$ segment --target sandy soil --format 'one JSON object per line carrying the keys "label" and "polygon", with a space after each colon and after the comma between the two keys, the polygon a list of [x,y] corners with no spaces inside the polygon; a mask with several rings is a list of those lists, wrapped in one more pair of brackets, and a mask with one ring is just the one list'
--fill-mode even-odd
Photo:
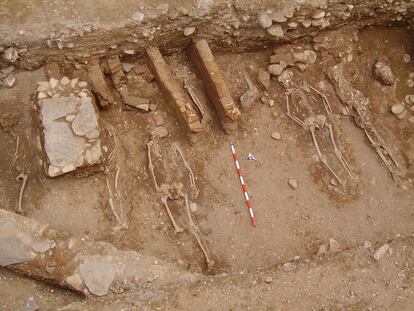
{"label": "sandy soil", "polygon": [[[17,73],[17,84],[11,90],[0,89],[0,116],[16,121],[11,128],[22,139],[18,165],[29,172],[29,183],[24,196],[24,215],[64,229],[76,235],[88,235],[98,240],[108,241],[123,249],[132,249],[161,258],[195,272],[205,271],[202,254],[189,234],[182,202],[172,204],[173,213],[186,231],[181,235],[174,235],[171,224],[154,189],[147,168],[146,141],[156,113],[164,117],[170,135],[159,143],[167,151],[173,142],[178,143],[194,171],[197,184],[201,191],[194,216],[217,264],[213,276],[209,276],[205,283],[185,291],[173,287],[163,292],[140,292],[87,301],[88,310],[102,309],[105,304],[128,310],[408,310],[413,297],[411,275],[405,274],[403,287],[395,288],[400,266],[411,272],[414,264],[412,238],[402,238],[392,242],[396,251],[380,263],[373,262],[371,255],[374,250],[397,235],[410,236],[413,231],[413,188],[403,189],[395,183],[361,131],[349,117],[340,114],[342,106],[325,76],[325,69],[352,54],[354,59],[346,65],[348,77],[356,88],[370,98],[370,106],[377,128],[404,160],[412,153],[413,124],[405,120],[399,121],[389,113],[390,106],[412,92],[406,85],[408,74],[414,70],[413,62],[403,63],[403,54],[413,54],[412,36],[403,28],[367,29],[358,35],[351,27],[319,35],[331,39],[335,44],[319,46],[317,62],[302,73],[295,68],[295,80],[305,81],[325,92],[335,112],[339,115],[338,140],[356,175],[343,194],[328,188],[330,176],[313,158],[315,153],[310,135],[286,117],[284,90],[276,81],[272,81],[268,93],[275,102],[273,108],[261,103],[259,98],[250,109],[244,110],[237,133],[228,137],[222,132],[215,114],[209,107],[201,85],[186,55],[179,53],[166,58],[176,69],[178,79],[187,78],[211,116],[201,143],[191,147],[177,122],[172,110],[162,97],[155,83],[141,76],[130,76],[128,87],[157,104],[157,111],[149,113],[122,110],[118,107],[99,113],[103,124],[111,124],[116,130],[119,141],[117,162],[121,168],[120,183],[129,229],[118,233],[111,231],[116,223],[107,203],[105,177],[102,173],[72,174],[54,179],[45,178],[37,119],[32,98],[38,81],[45,78],[43,70]],[[3,311],[21,308],[28,297],[33,296],[43,310],[53,310],[75,301],[74,311],[85,308],[82,297],[24,278],[0,269],[0,305]],[[272,49],[250,53],[239,54],[219,53],[215,57],[236,100],[247,90],[244,72],[255,81],[259,67],[266,69]],[[14,178],[17,173],[7,174],[16,144],[9,133],[0,131],[0,196],[1,207],[12,210],[16,207],[20,185]],[[258,222],[257,228],[251,225],[229,148],[231,141],[236,145]],[[384,87],[372,77],[371,69],[376,57],[386,54],[399,80],[393,87]],[[341,254],[314,257],[320,246],[331,238],[339,242],[342,250]],[[300,257],[293,272],[285,272],[282,265],[296,256]],[[170,180],[184,178],[167,171],[159,170],[158,177]],[[291,189],[287,183],[290,178],[298,179],[298,190]],[[325,136],[320,136],[331,160],[333,155]],[[405,160],[409,178],[414,176],[414,168]],[[270,138],[273,132],[281,133],[281,141]],[[313,41],[296,43],[296,46],[313,46]],[[247,161],[247,153],[252,153],[257,161]],[[265,276],[272,276],[272,284],[264,283]],[[374,247],[360,248],[368,240]],[[144,65],[144,60],[133,60]]]}

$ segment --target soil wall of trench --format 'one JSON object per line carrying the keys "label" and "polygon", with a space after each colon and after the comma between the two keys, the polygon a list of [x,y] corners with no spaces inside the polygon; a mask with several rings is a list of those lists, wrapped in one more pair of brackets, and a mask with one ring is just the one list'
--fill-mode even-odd
{"label": "soil wall of trench", "polygon": [[70,2],[58,0],[52,2],[36,0],[4,1],[0,8],[0,54],[10,47],[15,47],[18,52],[18,60],[9,60],[1,59],[2,67],[11,63],[22,69],[35,69],[49,61],[83,61],[93,56],[113,54],[132,56],[140,56],[147,47],[157,45],[163,53],[169,54],[184,48],[191,39],[206,38],[213,49],[237,52],[250,51],[285,42],[289,42],[313,35],[321,31],[340,27],[351,23],[361,28],[370,25],[383,25],[395,23],[404,23],[411,24],[414,13],[414,1],[372,0],[368,1],[306,0],[269,1],[258,2],[250,0],[242,1],[233,0],[229,1],[200,0],[196,1],[157,1],[107,0],[104,4],[86,0],[74,0]]}

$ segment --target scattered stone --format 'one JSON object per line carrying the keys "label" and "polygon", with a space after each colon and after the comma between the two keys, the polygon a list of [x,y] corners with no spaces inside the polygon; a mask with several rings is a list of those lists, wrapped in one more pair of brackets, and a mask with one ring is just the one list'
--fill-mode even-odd
{"label": "scattered stone", "polygon": [[268,284],[272,283],[273,280],[272,277],[268,276],[266,278],[265,276],[264,282]]}
{"label": "scattered stone", "polygon": [[264,12],[260,13],[257,19],[258,24],[264,29],[269,28],[271,25],[272,27],[272,20],[269,16],[269,15]]}
{"label": "scattered stone", "polygon": [[268,66],[268,71],[271,75],[278,76],[281,74],[286,67],[284,64],[272,64]]}
{"label": "scattered stone", "polygon": [[379,259],[383,257],[390,248],[391,247],[387,244],[384,244],[384,245],[380,247],[380,248],[375,251],[374,256],[373,254],[374,259],[378,261]]}
{"label": "scattered stone", "polygon": [[279,25],[275,24],[268,28],[267,31],[270,35],[274,37],[281,38],[285,35],[284,34],[282,27]]}
{"label": "scattered stone", "polygon": [[331,238],[329,240],[329,251],[332,252],[337,252],[341,251],[341,247],[340,243],[335,240]]}
{"label": "scattered stone", "polygon": [[269,98],[267,94],[265,94],[265,95],[261,97],[261,100],[263,104],[266,104],[270,106],[268,107],[273,107],[274,105],[274,100]]}
{"label": "scattered stone", "polygon": [[383,56],[383,57],[378,58],[375,64],[374,63],[373,73],[375,78],[385,85],[391,85],[393,84],[395,80],[395,76],[390,66],[390,63],[387,57]]}
{"label": "scattered stone", "polygon": [[43,92],[39,92],[37,96],[38,99],[44,99],[48,97],[48,95],[47,94]]}
{"label": "scattered stone", "polygon": [[295,62],[296,62],[305,63],[303,64],[307,63],[308,56],[307,55],[305,52],[295,52],[297,53],[293,53],[293,58]]}
{"label": "scattered stone", "polygon": [[122,63],[123,71],[127,73],[129,73],[133,68],[134,70],[135,64],[127,63],[126,63]]}
{"label": "scattered stone", "polygon": [[312,25],[312,21],[310,19],[306,19],[302,21],[302,26],[303,24],[304,28],[308,28]]}
{"label": "scattered stone", "polygon": [[317,57],[316,52],[315,52],[312,50],[305,50],[306,59],[306,63],[310,64],[314,64],[316,61]]}
{"label": "scattered stone", "polygon": [[12,74],[9,75],[5,78],[2,80],[3,85],[8,88],[14,87],[12,86],[15,84],[16,80],[15,76]]}
{"label": "scattered stone", "polygon": [[60,81],[61,84],[65,86],[69,84],[70,84],[71,80],[66,76],[64,76]]}
{"label": "scattered stone", "polygon": [[363,248],[368,249],[372,247],[372,243],[368,241],[365,241],[363,247]]}
{"label": "scattered stone", "polygon": [[404,104],[398,103],[391,105],[391,111],[395,116],[397,119],[401,119],[400,120],[405,118],[407,114],[407,110]]}
{"label": "scattered stone", "polygon": [[154,103],[150,103],[149,108],[150,111],[156,111],[157,109],[157,105]]}
{"label": "scattered stone", "polygon": [[83,291],[84,287],[83,281],[79,275],[80,274],[75,274],[68,277],[67,277],[65,281],[71,286],[75,289],[79,291]]}
{"label": "scattered stone", "polygon": [[262,69],[259,69],[257,81],[267,90],[269,88],[270,84],[270,74],[269,72]]}
{"label": "scattered stone", "polygon": [[7,76],[14,71],[14,66],[9,66],[0,70],[0,77],[5,77]]}
{"label": "scattered stone", "polygon": [[291,263],[286,263],[282,265],[282,270],[287,273],[294,271],[295,267],[295,264]]}
{"label": "scattered stone", "polygon": [[127,50],[123,50],[124,54],[130,55],[134,55],[135,54],[135,50],[131,49],[125,49]]}
{"label": "scattered stone", "polygon": [[87,258],[83,263],[79,265],[79,273],[81,278],[90,292],[98,296],[103,296],[107,294],[115,276],[115,268],[113,264],[109,263],[101,262],[94,258]]}
{"label": "scattered stone", "polygon": [[185,27],[183,32],[184,34],[184,36],[189,36],[193,34],[195,32],[196,28],[194,27]]}
{"label": "scattered stone", "polygon": [[198,207],[197,203],[193,202],[189,204],[191,205],[189,206],[191,211],[192,212],[194,213],[198,211]]}
{"label": "scattered stone", "polygon": [[26,311],[36,311],[40,309],[39,305],[36,302],[34,298],[35,297],[29,297],[26,303]]}
{"label": "scattered stone", "polygon": [[43,253],[49,250],[50,248],[50,243],[49,241],[45,239],[46,240],[37,241],[33,243],[32,244],[31,246],[33,251],[41,253]]}
{"label": "scattered stone", "polygon": [[319,248],[316,254],[317,256],[321,256],[327,254],[329,250],[329,245],[327,244],[321,244],[319,247]]}
{"label": "scattered stone", "polygon": [[8,61],[13,62],[15,62],[18,58],[18,52],[16,48],[12,47],[11,47],[7,49],[3,52],[3,58]]}
{"label": "scattered stone", "polygon": [[275,140],[280,140],[281,139],[281,135],[277,132],[275,132],[271,134],[271,137]]}
{"label": "scattered stone", "polygon": [[298,181],[295,179],[289,179],[288,184],[293,190],[296,190],[298,187]]}
{"label": "scattered stone", "polygon": [[132,19],[136,22],[141,23],[144,18],[144,14],[138,11],[137,11],[132,15]]}
{"label": "scattered stone", "polygon": [[289,21],[288,26],[290,29],[294,29],[297,28],[298,24],[295,22],[290,22]]}
{"label": "scattered stone", "polygon": [[408,120],[410,123],[414,123],[414,116],[410,116],[408,119]]}
{"label": "scattered stone", "polygon": [[313,19],[323,19],[321,18],[325,17],[326,13],[325,11],[317,11],[319,12],[315,12],[312,16]]}
{"label": "scattered stone", "polygon": [[88,82],[84,81],[79,81],[78,83],[79,87],[80,87],[84,88],[88,86]]}
{"label": "scattered stone", "polygon": [[50,87],[53,89],[57,87],[59,83],[60,82],[56,79],[52,77],[49,82],[50,83]]}
{"label": "scattered stone", "polygon": [[404,99],[407,104],[410,105],[414,104],[414,95],[406,95]]}
{"label": "scattered stone", "polygon": [[409,63],[411,59],[410,55],[408,54],[404,54],[403,56],[403,60],[405,63]]}
{"label": "scattered stone", "polygon": [[409,88],[413,88],[414,86],[414,80],[412,79],[408,79],[407,81],[407,85]]}

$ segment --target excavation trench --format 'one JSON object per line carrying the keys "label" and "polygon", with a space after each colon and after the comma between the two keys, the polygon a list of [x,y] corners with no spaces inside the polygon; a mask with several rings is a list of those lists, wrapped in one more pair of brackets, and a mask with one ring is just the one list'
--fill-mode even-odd
{"label": "excavation trench", "polygon": [[[243,2],[185,3],[180,7],[173,3],[138,7],[126,0],[124,10],[114,11],[109,3],[98,16],[85,14],[89,2],[75,1],[77,7],[67,9],[78,17],[77,22],[70,21],[69,15],[50,16],[49,24],[43,21],[42,4],[32,0],[40,6],[32,12],[23,10],[18,20],[5,13],[5,23],[0,26],[0,69],[14,67],[12,86],[0,89],[0,157],[2,210],[0,214],[0,264],[20,273],[50,282],[78,292],[100,296],[115,293],[164,290],[172,297],[182,296],[179,286],[197,287],[200,280],[217,278],[225,292],[227,276],[237,284],[238,274],[256,277],[255,271],[290,273],[311,270],[329,258],[330,264],[345,270],[346,262],[340,258],[362,252],[357,248],[370,240],[374,246],[367,247],[368,258],[383,243],[399,234],[408,236],[413,230],[411,213],[414,170],[413,123],[414,115],[414,66],[410,56],[414,57],[411,25],[414,9],[413,2],[368,1],[364,2],[287,1],[272,5]],[[392,75],[375,72],[379,60],[391,69]],[[251,226],[251,207],[254,211],[258,226]],[[237,156],[232,158],[230,143],[236,146]],[[16,8],[8,4],[5,11],[12,14]]]}

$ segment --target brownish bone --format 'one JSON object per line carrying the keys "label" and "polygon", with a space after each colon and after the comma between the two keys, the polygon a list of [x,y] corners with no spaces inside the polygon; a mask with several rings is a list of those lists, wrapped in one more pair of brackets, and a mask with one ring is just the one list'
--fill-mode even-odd
{"label": "brownish bone", "polygon": [[223,124],[230,123],[235,123],[241,114],[239,110],[236,106],[227,85],[210,49],[206,40],[201,40],[192,44],[189,50],[189,54],[191,59],[198,71],[209,99],[213,104]]}
{"label": "brownish bone", "polygon": [[[81,293],[102,296],[120,288],[131,289],[147,284],[149,279],[154,280],[151,285],[157,287],[169,285],[176,282],[182,283],[196,281],[200,276],[188,272],[179,270],[172,265],[150,256],[144,255],[134,251],[119,250],[107,242],[99,242],[83,237],[72,236],[60,230],[0,208],[0,265],[21,274],[27,275],[35,279],[44,280],[57,285],[68,288]],[[91,271],[105,279],[105,288],[98,291],[90,286],[91,280],[89,276]],[[89,270],[89,274],[85,274],[85,270]]]}
{"label": "brownish bone", "polygon": [[100,104],[103,108],[106,108],[114,103],[115,100],[111,90],[107,84],[105,79],[104,74],[101,68],[99,58],[92,58],[88,64],[88,74],[94,93],[98,96]]}
{"label": "brownish bone", "polygon": [[166,98],[168,102],[172,103],[181,121],[187,130],[194,133],[202,132],[203,128],[200,119],[192,104],[188,94],[184,90],[179,82],[173,77],[171,69],[164,59],[157,47],[152,47],[145,49],[151,70],[155,77],[161,90]]}

